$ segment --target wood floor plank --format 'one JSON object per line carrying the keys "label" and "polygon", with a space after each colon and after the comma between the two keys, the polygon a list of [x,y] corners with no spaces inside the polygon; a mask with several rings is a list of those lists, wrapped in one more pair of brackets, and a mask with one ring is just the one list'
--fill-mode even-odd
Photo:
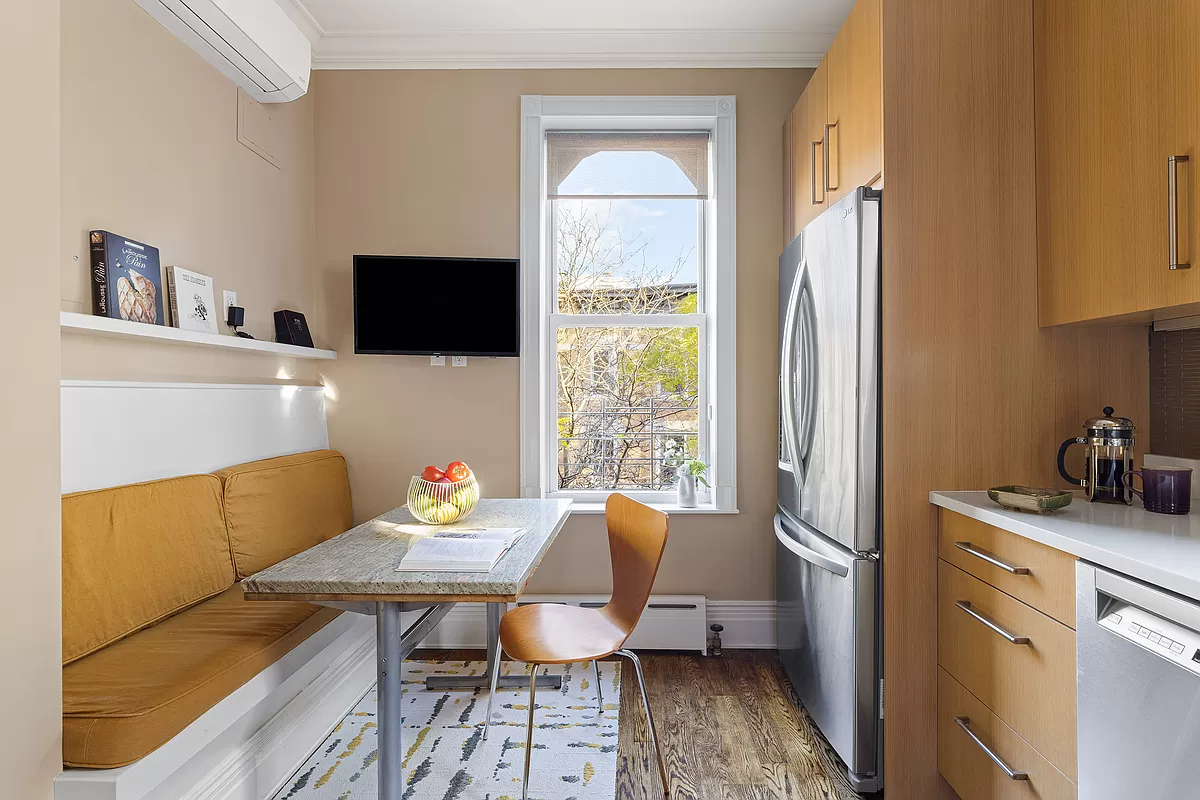
{"label": "wood floor plank", "polygon": [[[727,651],[720,657],[705,657],[697,654],[648,652],[640,655],[668,773],[671,800],[858,800],[843,765],[804,710],[797,707],[793,690],[775,651]],[[661,800],[663,795],[634,670],[628,660],[618,659],[622,664],[620,726],[616,786],[616,800]],[[481,650],[417,651],[412,659],[478,661],[485,656]]]}

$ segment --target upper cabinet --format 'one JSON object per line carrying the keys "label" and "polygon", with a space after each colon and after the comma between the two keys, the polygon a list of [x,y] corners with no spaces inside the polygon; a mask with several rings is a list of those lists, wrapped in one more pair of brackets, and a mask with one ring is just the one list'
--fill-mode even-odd
{"label": "upper cabinet", "polygon": [[882,93],[881,0],[857,0],[848,18],[796,104],[785,126],[785,236],[789,241],[815,217],[860,185],[879,185],[882,175]]}
{"label": "upper cabinet", "polygon": [[829,192],[828,203],[835,203],[858,186],[875,185],[882,173],[882,87],[881,0],[857,0],[845,24],[836,37],[825,59],[828,68],[827,83],[827,119],[823,130],[829,153],[826,181]]}
{"label": "upper cabinet", "polygon": [[825,153],[824,133],[826,98],[826,66],[824,61],[812,76],[804,92],[794,107],[790,116],[791,144],[789,148],[792,165],[792,183],[793,237],[826,208],[826,196],[824,163]]}
{"label": "upper cabinet", "polygon": [[1034,32],[1040,324],[1049,325],[1132,315],[1148,318],[1154,311],[1200,302],[1200,218],[1194,198],[1200,128],[1200,4],[1194,0],[1157,0],[1151,3],[1121,3],[1090,0],[1036,0]]}

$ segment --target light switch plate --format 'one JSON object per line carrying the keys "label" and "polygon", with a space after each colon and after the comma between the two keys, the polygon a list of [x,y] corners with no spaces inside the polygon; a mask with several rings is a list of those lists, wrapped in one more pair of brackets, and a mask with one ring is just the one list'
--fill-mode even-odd
{"label": "light switch plate", "polygon": [[225,290],[223,293],[223,307],[227,309],[233,306],[237,306],[237,294],[233,291]]}
{"label": "light switch plate", "polygon": [[431,366],[438,367],[445,366],[446,360],[444,356],[430,356],[430,362]]}
{"label": "light switch plate", "polygon": [[467,357],[463,356],[452,356],[452,367],[463,367],[467,366]]}

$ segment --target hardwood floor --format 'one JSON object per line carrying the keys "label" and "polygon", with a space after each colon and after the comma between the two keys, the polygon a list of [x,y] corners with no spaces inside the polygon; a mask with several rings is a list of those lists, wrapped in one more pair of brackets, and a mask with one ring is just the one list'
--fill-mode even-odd
{"label": "hardwood floor", "polygon": [[[726,650],[721,657],[704,657],[697,654],[640,654],[670,779],[672,800],[850,800],[861,797],[850,788],[843,766],[807,717],[794,703],[790,684],[774,651]],[[663,796],[633,669],[623,662],[620,733],[616,800],[657,800]],[[481,650],[435,651],[416,652],[412,659],[481,660]]]}

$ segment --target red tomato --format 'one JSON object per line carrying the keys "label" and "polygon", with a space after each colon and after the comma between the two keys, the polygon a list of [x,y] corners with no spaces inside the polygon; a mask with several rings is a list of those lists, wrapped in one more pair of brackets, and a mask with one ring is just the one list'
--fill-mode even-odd
{"label": "red tomato", "polygon": [[451,481],[456,482],[463,480],[471,476],[471,471],[465,463],[460,461],[450,462],[444,473]]}
{"label": "red tomato", "polygon": [[435,482],[444,477],[444,472],[436,466],[431,465],[426,467],[425,467],[421,475],[422,479],[429,482]]}

